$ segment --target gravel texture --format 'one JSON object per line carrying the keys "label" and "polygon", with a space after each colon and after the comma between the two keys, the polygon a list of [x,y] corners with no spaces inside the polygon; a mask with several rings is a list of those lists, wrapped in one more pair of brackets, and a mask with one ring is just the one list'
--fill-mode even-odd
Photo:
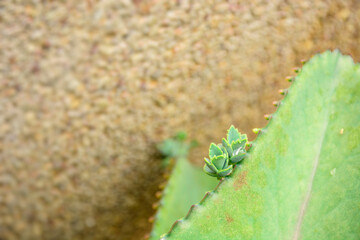
{"label": "gravel texture", "polygon": [[153,212],[151,205],[155,200],[154,194],[162,178],[159,157],[153,145],[183,129],[199,141],[200,147],[192,153],[193,162],[201,163],[210,141],[218,142],[232,123],[248,134],[251,128],[264,126],[263,114],[274,111],[270,101],[279,99],[276,89],[288,86],[284,79],[301,60],[329,48],[337,48],[359,60],[360,4],[357,0],[313,1],[248,0],[240,1],[184,0],[172,1],[111,0],[97,1],[35,1],[0,1],[0,239],[140,239],[152,227],[146,220]]}

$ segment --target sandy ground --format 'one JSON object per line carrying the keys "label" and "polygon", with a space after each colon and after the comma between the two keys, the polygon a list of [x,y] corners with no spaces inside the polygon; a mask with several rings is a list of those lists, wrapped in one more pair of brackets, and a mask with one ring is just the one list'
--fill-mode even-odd
{"label": "sandy ground", "polygon": [[153,213],[151,205],[155,200],[154,193],[162,180],[159,156],[154,147],[157,142],[172,135],[179,130],[185,130],[201,144],[191,155],[192,161],[200,164],[210,142],[218,142],[232,123],[245,133],[250,133],[252,128],[265,126],[263,115],[274,111],[271,102],[280,98],[276,89],[287,87],[285,77],[292,73],[292,68],[300,65],[300,60],[329,48],[337,48],[359,60],[360,3],[354,0],[320,1],[235,1],[187,0],[169,1],[115,1],[0,1],[0,239],[140,239],[151,227],[147,220]]}

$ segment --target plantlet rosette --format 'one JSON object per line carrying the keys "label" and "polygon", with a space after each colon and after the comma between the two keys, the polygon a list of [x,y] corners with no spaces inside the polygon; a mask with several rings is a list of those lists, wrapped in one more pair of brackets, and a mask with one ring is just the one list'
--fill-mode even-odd
{"label": "plantlet rosette", "polygon": [[227,139],[223,138],[222,143],[217,145],[213,143],[210,145],[209,152],[209,159],[205,158],[204,172],[211,176],[221,178],[226,176],[230,174],[233,169],[233,165],[238,163],[243,160],[246,154],[245,147],[247,143],[247,138],[246,134],[241,135],[239,131],[232,125],[228,131]]}
{"label": "plantlet rosette", "polygon": [[209,175],[211,176],[218,177],[223,177],[230,174],[232,172],[233,166],[229,164],[229,158],[227,153],[225,149],[221,146],[216,145],[212,143],[209,150],[209,155],[210,159],[206,158],[205,159],[204,171]]}
{"label": "plantlet rosette", "polygon": [[247,156],[243,161],[241,167],[236,168],[231,176],[225,179],[217,191],[207,197],[198,207],[194,208],[188,219],[175,225],[163,239],[178,240],[200,240],[212,239],[216,240],[251,239],[281,239],[302,240],[360,239],[360,66],[353,63],[352,59],[335,51],[317,55],[305,64],[276,112],[272,117],[267,127],[262,129]]}
{"label": "plantlet rosette", "polygon": [[245,147],[248,142],[247,136],[246,134],[242,134],[233,126],[231,126],[228,131],[227,135],[227,139],[223,138],[222,141],[222,146],[224,146],[228,154],[229,158],[230,164],[236,164],[238,163],[245,158],[246,152]]}

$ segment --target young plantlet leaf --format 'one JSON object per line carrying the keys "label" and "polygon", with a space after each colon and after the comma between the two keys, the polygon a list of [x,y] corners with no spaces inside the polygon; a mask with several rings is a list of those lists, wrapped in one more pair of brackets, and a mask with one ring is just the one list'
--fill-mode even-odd
{"label": "young plantlet leaf", "polygon": [[210,169],[211,169],[212,172],[216,173],[217,172],[217,168],[215,166],[209,159],[205,158],[204,157],[205,163],[208,167]]}
{"label": "young plantlet leaf", "polygon": [[246,134],[242,134],[244,135],[241,135],[240,141],[241,139],[241,146],[240,144],[241,148],[245,149],[245,147],[248,141],[247,135]]}
{"label": "young plantlet leaf", "polygon": [[237,155],[242,148],[242,145],[240,139],[234,142],[232,142],[231,146],[233,153],[233,155]]}
{"label": "young plantlet leaf", "polygon": [[203,171],[207,174],[213,177],[217,177],[217,171],[212,169],[213,168],[210,168],[206,163],[203,168]]}
{"label": "young plantlet leaf", "polygon": [[218,146],[221,150],[223,152],[223,156],[224,155],[228,156],[228,153],[226,149],[222,144],[218,144]]}
{"label": "young plantlet leaf", "polygon": [[230,145],[232,144],[232,142],[237,140],[241,138],[239,131],[232,125],[229,129],[227,135],[227,140]]}
{"label": "young plantlet leaf", "polygon": [[236,155],[231,157],[230,159],[230,163],[232,164],[236,164],[238,163],[245,158],[246,154],[247,153],[240,151],[242,152],[240,152]]}
{"label": "young plantlet leaf", "polygon": [[229,156],[232,156],[233,152],[232,153],[232,149],[228,141],[224,138],[223,137],[222,142],[224,144],[222,144],[225,148]]}
{"label": "young plantlet leaf", "polygon": [[228,168],[221,170],[218,172],[218,177],[224,177],[228,175],[232,172],[233,168],[233,167],[231,164]]}
{"label": "young plantlet leaf", "polygon": [[217,146],[217,145],[213,143],[210,145],[209,154],[210,159],[216,156],[223,155],[223,153],[219,146]]}
{"label": "young plantlet leaf", "polygon": [[228,157],[226,156],[216,156],[211,159],[212,164],[216,167],[216,169],[220,170],[226,168],[228,165]]}

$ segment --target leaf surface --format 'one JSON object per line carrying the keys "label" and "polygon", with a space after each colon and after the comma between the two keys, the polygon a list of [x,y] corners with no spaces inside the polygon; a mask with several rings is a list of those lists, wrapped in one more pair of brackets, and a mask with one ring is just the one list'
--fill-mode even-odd
{"label": "leaf surface", "polygon": [[232,144],[232,142],[237,140],[240,139],[241,136],[238,130],[232,125],[228,131],[227,136],[227,140],[230,145]]}
{"label": "leaf surface", "polygon": [[209,157],[212,158],[216,156],[223,155],[223,152],[220,147],[213,143],[210,146],[209,153]]}

